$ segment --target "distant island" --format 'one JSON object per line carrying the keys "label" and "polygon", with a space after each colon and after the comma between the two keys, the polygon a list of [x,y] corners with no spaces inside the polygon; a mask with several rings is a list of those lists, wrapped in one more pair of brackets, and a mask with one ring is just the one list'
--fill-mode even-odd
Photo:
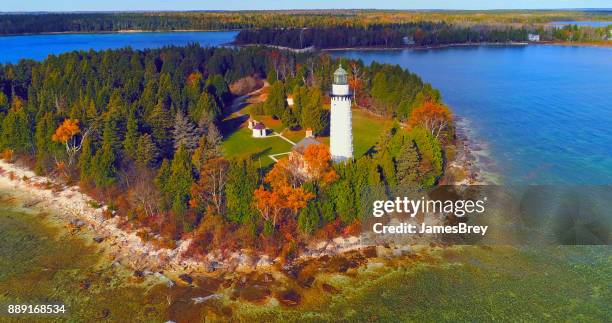
{"label": "distant island", "polygon": [[[0,34],[11,35],[50,33],[85,33],[151,31],[188,31],[239,30],[235,44],[257,44],[278,46],[296,49],[313,48],[325,49],[332,48],[393,48],[439,46],[462,44],[526,42],[553,42],[610,45],[612,19],[609,11],[549,10],[453,11],[315,10],[288,10],[284,11],[155,12],[79,13],[66,13],[6,14],[0,15]],[[588,20],[600,23],[590,26]],[[555,22],[564,22],[561,26]],[[611,24],[600,24],[607,21]]]}

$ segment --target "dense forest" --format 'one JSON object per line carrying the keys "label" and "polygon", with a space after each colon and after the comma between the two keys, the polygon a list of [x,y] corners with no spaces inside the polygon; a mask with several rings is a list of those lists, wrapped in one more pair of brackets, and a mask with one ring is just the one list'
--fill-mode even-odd
{"label": "dense forest", "polygon": [[555,21],[596,20],[612,21],[609,11],[548,11],[544,10],[530,11],[399,11],[367,10],[293,10],[291,11],[250,11],[228,12],[187,12],[93,13],[60,13],[0,14],[0,34],[15,34],[61,32],[107,32],[125,30],[143,30],[152,31],[175,30],[218,30],[264,28],[327,28],[331,27],[364,28],[379,25],[429,24],[442,22],[456,26],[462,26],[475,24],[484,25],[512,24],[510,25],[543,24]]}
{"label": "dense forest", "polygon": [[458,27],[444,23],[434,23],[422,22],[417,23],[390,25],[371,25],[366,28],[356,27],[339,27],[296,29],[250,29],[240,31],[236,38],[236,44],[262,44],[296,48],[304,48],[313,46],[317,48],[386,47],[400,47],[408,45],[415,45],[420,46],[462,43],[497,42],[507,42],[511,41],[518,42],[527,41],[528,29],[524,28],[480,26]]}
{"label": "dense forest", "polygon": [[[0,65],[0,148],[4,159],[28,164],[39,173],[58,178],[69,184],[78,183],[85,192],[108,206],[106,217],[120,217],[126,227],[136,230],[141,237],[165,247],[173,247],[178,239],[193,238],[192,254],[201,255],[214,248],[233,249],[247,246],[290,258],[311,235],[330,237],[358,229],[363,210],[366,188],[380,188],[377,194],[391,194],[397,187],[407,186],[419,189],[435,185],[443,173],[447,144],[453,140],[452,113],[442,104],[439,92],[415,75],[396,66],[377,64],[365,67],[360,61],[342,61],[347,66],[356,106],[398,121],[385,131],[377,143],[367,154],[347,163],[332,164],[326,145],[312,145],[304,153],[304,160],[309,166],[308,177],[297,174],[292,160],[287,158],[267,168],[260,168],[252,158],[234,159],[225,157],[220,143],[231,129],[225,119],[234,94],[229,90],[246,78],[266,78],[270,84],[267,98],[260,108],[266,113],[279,119],[289,128],[312,127],[317,133],[326,134],[328,126],[328,96],[332,75],[339,62],[326,55],[303,54],[253,47],[243,49],[211,48],[191,46],[139,51],[128,49],[73,52],[50,57],[42,62],[23,60],[18,64]],[[289,108],[285,102],[288,95],[293,95],[295,105]]]}

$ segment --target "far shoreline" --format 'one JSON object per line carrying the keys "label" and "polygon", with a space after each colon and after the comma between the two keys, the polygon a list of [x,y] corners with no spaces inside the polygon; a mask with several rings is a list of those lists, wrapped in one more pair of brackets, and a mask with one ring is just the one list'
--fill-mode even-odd
{"label": "far shoreline", "polygon": [[[430,45],[421,46],[417,45],[408,45],[397,47],[364,46],[358,47],[347,47],[317,48],[313,46],[302,48],[295,48],[270,44],[260,44],[256,43],[240,44],[234,40],[229,42],[218,45],[221,46],[234,46],[243,47],[260,46],[280,49],[300,53],[314,51],[328,52],[357,50],[358,51],[395,51],[411,49],[412,50],[424,50],[463,47],[492,46],[517,46],[540,45],[571,46],[596,47],[612,47],[612,40],[597,42],[547,41],[533,42],[526,41],[520,42],[509,41],[507,42],[480,42],[458,43]],[[192,32],[196,33],[217,32],[239,32],[245,29],[192,29],[158,30],[126,29],[111,31],[67,31],[49,32],[31,33],[1,34],[0,37],[39,36],[68,35],[94,35],[117,34],[154,33],[188,33]]]}
{"label": "far shoreline", "polygon": [[238,32],[242,29],[222,29],[200,30],[190,30],[186,29],[168,30],[150,30],[128,29],[122,29],[124,30],[108,31],[68,31],[48,32],[30,33],[26,33],[0,34],[0,38],[5,37],[33,36],[42,36],[65,35],[94,35],[117,34],[145,33],[177,33],[200,32]]}

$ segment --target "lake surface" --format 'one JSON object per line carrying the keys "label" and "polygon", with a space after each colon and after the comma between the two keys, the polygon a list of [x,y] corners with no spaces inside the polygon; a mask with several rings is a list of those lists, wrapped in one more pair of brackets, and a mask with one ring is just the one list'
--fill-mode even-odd
{"label": "lake surface", "polygon": [[550,23],[550,25],[552,25],[556,27],[562,27],[568,25],[586,26],[593,27],[605,27],[609,25],[612,25],[612,22],[608,21],[555,21]]}
{"label": "lake surface", "polygon": [[135,49],[156,48],[171,45],[186,45],[190,43],[198,43],[204,46],[218,46],[233,41],[237,32],[231,31],[221,31],[217,32],[144,32],[89,34],[64,34],[42,35],[12,36],[0,36],[0,63],[15,63],[24,58],[39,60],[46,58],[50,54],[58,54],[74,50],[87,50],[92,49],[97,50],[121,48],[129,46]]}
{"label": "lake surface", "polygon": [[444,100],[456,114],[467,118],[476,135],[490,145],[491,156],[506,183],[537,184],[612,184],[612,48],[534,45],[530,46],[494,46],[462,47],[428,50],[378,51],[354,51],[336,52],[332,55],[360,59],[367,63],[375,61],[400,65],[417,74],[440,90]]}

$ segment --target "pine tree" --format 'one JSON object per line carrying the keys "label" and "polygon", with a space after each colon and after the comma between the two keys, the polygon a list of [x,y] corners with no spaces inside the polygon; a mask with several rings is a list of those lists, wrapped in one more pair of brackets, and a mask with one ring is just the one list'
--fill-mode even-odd
{"label": "pine tree", "polygon": [[169,210],[172,204],[172,199],[173,197],[172,192],[172,188],[170,184],[172,173],[171,169],[171,165],[168,159],[164,159],[161,164],[160,168],[158,170],[157,175],[154,181],[156,186],[160,193],[160,208],[165,211]]}
{"label": "pine tree", "polygon": [[130,115],[127,121],[126,128],[126,132],[125,137],[123,143],[123,148],[126,156],[132,158],[132,160],[136,160],[138,157],[136,153],[137,152],[137,148],[139,136],[138,127],[138,123],[136,119],[133,115]]}
{"label": "pine tree", "polygon": [[419,184],[419,170],[420,162],[417,150],[415,145],[413,141],[410,141],[405,147],[396,160],[396,166],[397,172],[396,176],[399,185],[418,188]]}
{"label": "pine tree", "polygon": [[35,139],[36,147],[36,172],[41,173],[45,170],[47,161],[49,158],[56,150],[54,149],[56,145],[51,139],[55,129],[55,124],[52,112],[48,112],[41,118],[40,118],[36,125]]}
{"label": "pine tree", "polygon": [[183,112],[179,109],[178,113],[176,114],[173,132],[174,146],[175,150],[182,146],[189,151],[193,151],[197,148],[199,135],[196,126],[185,116]]}
{"label": "pine tree", "polygon": [[303,123],[302,126],[306,128],[311,128],[315,134],[319,134],[323,133],[330,123],[327,119],[325,110],[323,108],[323,104],[321,92],[317,89],[312,89],[314,90],[308,92],[308,97],[303,104],[303,107],[301,111],[302,116],[301,117]]}
{"label": "pine tree", "polygon": [[230,164],[230,169],[228,175],[228,179],[225,190],[226,194],[227,218],[231,221],[243,224],[253,219],[254,213],[252,206],[253,194],[259,183],[259,175],[256,167],[249,158],[244,160],[235,161]]}
{"label": "pine tree", "polygon": [[198,146],[194,151],[192,157],[192,161],[198,172],[208,160],[222,156],[222,137],[218,129],[214,123],[210,122],[207,126],[203,126],[199,127],[204,133],[200,138]]}
{"label": "pine tree", "polygon": [[318,207],[316,206],[316,202],[310,202],[307,206],[301,210],[298,219],[298,226],[301,231],[306,234],[311,234],[319,227],[320,221],[320,216]]}
{"label": "pine tree", "polygon": [[148,134],[142,134],[138,139],[136,146],[136,162],[137,166],[142,168],[146,168],[154,166],[157,159],[157,148],[154,143],[151,136]]}
{"label": "pine tree", "polygon": [[91,164],[92,172],[92,176],[95,184],[100,187],[104,187],[112,185],[114,183],[117,170],[116,169],[116,157],[113,151],[111,143],[107,141],[103,141],[102,148],[96,152]]}
{"label": "pine tree", "polygon": [[4,148],[8,148],[12,149],[16,152],[23,153],[32,153],[33,148],[33,143],[28,115],[20,102],[20,99],[16,98],[13,103],[13,107],[8,112],[2,123],[2,135],[0,139],[1,146]]}
{"label": "pine tree", "polygon": [[396,175],[396,171],[394,162],[392,157],[387,151],[383,151],[378,158],[378,162],[382,171],[384,179],[389,189],[395,188],[397,184]]}
{"label": "pine tree", "polygon": [[153,139],[160,151],[161,157],[170,156],[172,151],[170,133],[172,129],[172,120],[170,115],[166,108],[165,109],[160,101],[154,108],[149,118],[148,122],[150,126]]}
{"label": "pine tree", "polygon": [[9,101],[7,97],[4,92],[0,91],[0,112],[5,112],[9,107]]}
{"label": "pine tree", "polygon": [[189,112],[189,116],[193,122],[198,121],[205,115],[209,116],[214,121],[218,120],[221,116],[221,110],[213,96],[212,96],[205,91],[203,91],[199,97],[196,104],[192,105],[192,107]]}
{"label": "pine tree", "polygon": [[90,135],[83,140],[81,153],[79,159],[78,165],[80,173],[80,178],[81,182],[85,183],[89,181],[91,178],[92,169],[91,171],[92,155],[92,151]]}
{"label": "pine tree", "polygon": [[170,184],[173,196],[172,207],[173,212],[177,215],[183,215],[186,209],[189,198],[189,190],[194,180],[192,173],[192,163],[187,149],[181,145],[178,148],[171,165],[171,182]]}
{"label": "pine tree", "polygon": [[268,96],[264,104],[264,109],[266,114],[281,118],[283,114],[287,107],[287,103],[283,85],[282,82],[276,82],[271,86],[269,91]]}

